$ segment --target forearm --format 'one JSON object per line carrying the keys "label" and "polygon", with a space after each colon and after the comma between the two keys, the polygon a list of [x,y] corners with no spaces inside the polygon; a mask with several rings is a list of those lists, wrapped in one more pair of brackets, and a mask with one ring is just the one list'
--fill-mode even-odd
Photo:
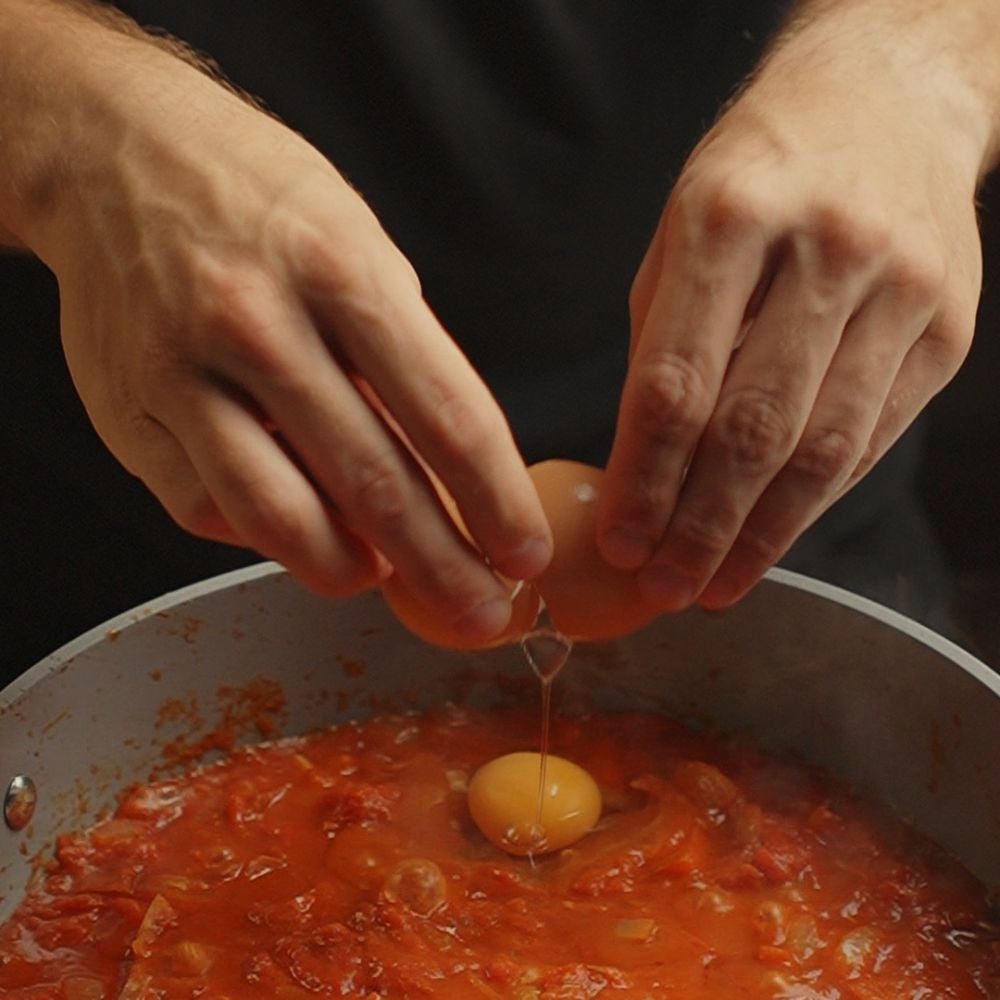
{"label": "forearm", "polygon": [[0,244],[27,247],[44,257],[53,224],[108,165],[135,152],[134,145],[142,142],[143,121],[164,116],[182,119],[196,114],[199,93],[208,88],[219,89],[190,63],[195,61],[181,45],[146,35],[138,26],[110,8],[69,0],[0,0]]}
{"label": "forearm", "polygon": [[804,81],[811,75],[842,74],[859,86],[857,110],[867,109],[873,96],[872,89],[894,79],[905,80],[916,100],[925,99],[930,121],[943,121],[941,141],[960,144],[960,151],[977,161],[980,177],[1000,160],[1000,4],[995,0],[798,0],[761,71],[785,68],[800,71]]}

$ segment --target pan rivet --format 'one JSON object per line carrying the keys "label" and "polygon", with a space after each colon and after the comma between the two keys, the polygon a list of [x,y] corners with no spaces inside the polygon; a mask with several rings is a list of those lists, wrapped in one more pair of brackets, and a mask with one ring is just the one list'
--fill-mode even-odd
{"label": "pan rivet", "polygon": [[7,788],[4,798],[4,818],[8,827],[12,830],[18,831],[24,828],[30,821],[34,813],[37,801],[37,792],[33,781],[25,775],[18,775],[11,780]]}

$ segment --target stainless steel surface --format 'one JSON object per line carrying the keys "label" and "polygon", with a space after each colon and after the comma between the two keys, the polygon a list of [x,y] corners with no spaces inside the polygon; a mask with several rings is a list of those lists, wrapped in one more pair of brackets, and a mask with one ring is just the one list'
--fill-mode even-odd
{"label": "stainless steel surface", "polygon": [[19,831],[25,828],[32,819],[37,802],[37,790],[31,778],[25,775],[17,775],[8,783],[3,802],[3,813],[5,822],[8,828],[13,831]]}
{"label": "stainless steel surface", "polygon": [[[271,565],[206,581],[123,616],[63,648],[0,693],[0,774],[30,774],[44,791],[32,822],[19,834],[0,828],[0,919],[11,909],[30,875],[29,856],[50,846],[55,833],[86,821],[111,805],[119,788],[149,774],[171,742],[195,740],[224,718],[258,722],[253,700],[239,697],[244,686],[279,681],[287,701],[277,731],[299,732],[388,708],[420,707],[450,698],[485,704],[535,697],[538,685],[516,647],[479,654],[449,653],[420,644],[397,625],[377,594],[334,604],[310,595]],[[721,616],[697,612],[662,617],[640,632],[612,644],[576,647],[556,686],[556,700],[568,711],[594,705],[610,710],[639,707],[745,734],[765,747],[821,764],[858,788],[888,803],[944,844],[989,885],[1000,885],[1000,680],[982,664],[921,626],[838,589],[777,570],[741,604]],[[243,737],[260,738],[251,724]]]}

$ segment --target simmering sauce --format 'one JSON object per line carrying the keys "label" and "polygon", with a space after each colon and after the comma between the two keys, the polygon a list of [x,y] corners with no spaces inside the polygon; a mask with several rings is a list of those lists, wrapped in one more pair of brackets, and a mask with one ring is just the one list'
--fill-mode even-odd
{"label": "simmering sauce", "polygon": [[11,1000],[203,1000],[424,997],[542,1000],[676,998],[760,998],[790,1000],[952,1000],[1000,996],[1000,947],[982,887],[924,839],[868,810],[822,775],[647,714],[552,720],[552,749],[588,770],[600,787],[604,813],[594,829],[570,848],[527,860],[500,852],[482,836],[467,815],[467,779],[488,760],[536,745],[536,720],[529,715],[444,708],[424,716],[389,717],[234,752],[226,759],[178,779],[133,788],[113,817],[89,830],[61,838],[51,867],[0,931],[0,995]]}

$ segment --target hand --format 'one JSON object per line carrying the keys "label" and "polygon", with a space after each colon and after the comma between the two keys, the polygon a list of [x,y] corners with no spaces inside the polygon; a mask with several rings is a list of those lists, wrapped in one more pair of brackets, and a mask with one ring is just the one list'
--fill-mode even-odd
{"label": "hand", "polygon": [[961,128],[953,87],[926,66],[897,74],[868,35],[840,24],[840,32],[805,31],[779,51],[695,150],[675,187],[630,295],[631,359],[600,515],[599,544],[607,560],[623,568],[638,568],[643,592],[664,610],[679,610],[696,601],[709,608],[728,605],[746,593],[810,523],[865,475],[957,369],[970,347],[981,280],[981,260],[974,205],[985,142]]}
{"label": "hand", "polygon": [[[247,546],[280,561],[311,588],[334,596],[379,583],[392,567],[429,608],[473,637],[488,638],[502,629],[510,613],[509,593],[488,566],[515,580],[533,576],[547,564],[551,546],[548,525],[498,406],[422,299],[416,275],[357,194],[319,154],[297,136],[178,60],[131,40],[114,40],[121,53],[91,67],[76,78],[74,127],[64,129],[72,168],[32,245],[59,277],[64,345],[73,378],[96,429],[123,465],[147,484],[181,526],[198,535]],[[467,542],[444,512],[424,467],[451,492],[476,544]]]}

